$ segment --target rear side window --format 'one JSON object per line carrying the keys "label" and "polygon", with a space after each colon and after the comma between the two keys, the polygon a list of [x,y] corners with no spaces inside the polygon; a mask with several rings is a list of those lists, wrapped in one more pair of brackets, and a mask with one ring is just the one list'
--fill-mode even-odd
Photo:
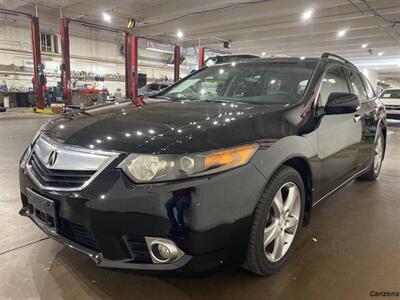
{"label": "rear side window", "polygon": [[367,93],[365,89],[364,85],[357,71],[350,69],[346,69],[346,71],[348,74],[350,82],[351,89],[353,94],[357,95],[360,101],[363,101],[368,99]]}
{"label": "rear side window", "polygon": [[375,97],[375,93],[373,88],[370,82],[369,81],[364,75],[360,74],[365,86],[368,98],[369,99],[373,98]]}
{"label": "rear side window", "polygon": [[320,91],[319,102],[319,106],[325,106],[327,102],[328,98],[331,93],[349,93],[349,90],[344,71],[343,71],[342,67],[336,66],[329,68],[324,77]]}

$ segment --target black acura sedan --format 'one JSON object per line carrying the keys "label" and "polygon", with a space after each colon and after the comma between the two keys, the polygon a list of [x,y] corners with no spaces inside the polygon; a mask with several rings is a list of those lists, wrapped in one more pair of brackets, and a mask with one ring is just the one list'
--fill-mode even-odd
{"label": "black acura sedan", "polygon": [[385,150],[387,132],[385,110],[367,79],[349,61],[326,52],[319,58],[258,58],[215,65],[197,71],[153,97],[144,100],[145,104],[140,106],[129,102],[64,114],[43,125],[25,152],[20,162],[20,189],[23,206],[19,214],[28,217],[50,237],[93,258],[98,266],[127,269],[155,273],[203,273],[227,267],[241,266],[259,275],[272,274],[288,260],[301,227],[307,225],[314,205],[348,182],[356,178],[375,180],[379,175]]}

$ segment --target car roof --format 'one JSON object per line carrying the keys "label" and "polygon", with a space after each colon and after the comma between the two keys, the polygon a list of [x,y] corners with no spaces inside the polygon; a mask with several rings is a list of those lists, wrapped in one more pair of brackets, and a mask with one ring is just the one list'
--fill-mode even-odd
{"label": "car roof", "polygon": [[[338,59],[332,58],[326,58],[308,57],[302,58],[304,57],[268,57],[266,58],[256,58],[240,59],[236,61],[235,62],[235,63],[239,63],[266,62],[292,62],[302,60],[300,61],[310,62],[314,62],[316,63],[321,60],[327,61],[333,63],[337,63],[343,66],[346,66],[355,70],[359,71],[358,68],[350,63],[347,63]],[[228,65],[232,63],[232,62],[233,61],[214,65],[210,66],[212,67],[217,66]]]}

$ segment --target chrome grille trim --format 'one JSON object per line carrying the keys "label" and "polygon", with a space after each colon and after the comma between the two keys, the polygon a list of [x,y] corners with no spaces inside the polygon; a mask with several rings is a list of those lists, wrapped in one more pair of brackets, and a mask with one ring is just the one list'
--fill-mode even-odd
{"label": "chrome grille trim", "polygon": [[[80,191],[89,185],[120,153],[118,152],[94,150],[62,144],[42,134],[36,141],[27,161],[26,169],[25,170],[27,174],[37,186],[44,190],[59,191]],[[89,171],[93,173],[82,185],[74,187],[67,187],[53,186],[49,183],[45,183],[45,178],[36,178],[40,176],[35,169],[33,158],[33,154],[36,160],[39,160],[48,171],[50,173],[55,173],[59,172],[72,173],[71,178],[73,182],[74,172]],[[54,150],[58,153],[56,162],[51,167],[48,163],[49,156]],[[77,173],[77,178],[80,176]]]}

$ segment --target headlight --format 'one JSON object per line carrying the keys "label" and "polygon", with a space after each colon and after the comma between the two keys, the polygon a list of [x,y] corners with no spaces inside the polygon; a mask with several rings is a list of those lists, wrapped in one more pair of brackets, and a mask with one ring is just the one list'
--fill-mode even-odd
{"label": "headlight", "polygon": [[244,165],[251,159],[258,147],[257,143],[249,145],[245,145],[227,149],[200,153],[176,155],[174,154],[150,155],[140,154],[130,154],[118,167],[122,169],[127,176],[134,181],[139,183],[148,182],[153,182],[166,181],[205,175],[220,172]]}
{"label": "headlight", "polygon": [[19,164],[21,169],[25,169],[27,160],[29,156],[32,151],[32,145],[29,145],[22,156],[20,160],[20,163]]}
{"label": "headlight", "polygon": [[42,132],[42,131],[43,130],[39,129],[34,136],[31,142],[32,146],[34,144]]}

